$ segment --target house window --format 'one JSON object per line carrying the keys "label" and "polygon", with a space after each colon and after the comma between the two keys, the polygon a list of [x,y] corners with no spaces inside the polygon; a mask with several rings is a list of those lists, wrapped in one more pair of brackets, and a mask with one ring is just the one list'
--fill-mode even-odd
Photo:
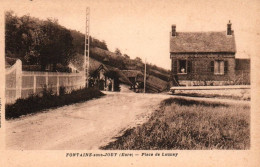
{"label": "house window", "polygon": [[228,62],[226,61],[221,60],[217,60],[215,61],[211,61],[211,72],[214,72],[215,75],[224,75],[228,70]]}
{"label": "house window", "polygon": [[183,60],[179,60],[178,65],[178,73],[181,74],[186,74],[191,72],[191,61]]}
{"label": "house window", "polygon": [[178,73],[187,73],[187,61],[185,60],[179,60],[179,69]]}

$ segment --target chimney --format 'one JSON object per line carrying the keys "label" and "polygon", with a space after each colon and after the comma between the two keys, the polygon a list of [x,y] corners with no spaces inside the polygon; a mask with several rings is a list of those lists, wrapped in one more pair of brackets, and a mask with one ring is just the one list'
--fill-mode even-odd
{"label": "chimney", "polygon": [[230,19],[227,25],[227,35],[232,35],[232,31],[231,26],[232,25],[230,21]]}
{"label": "chimney", "polygon": [[172,36],[176,36],[176,25],[174,23],[172,26]]}

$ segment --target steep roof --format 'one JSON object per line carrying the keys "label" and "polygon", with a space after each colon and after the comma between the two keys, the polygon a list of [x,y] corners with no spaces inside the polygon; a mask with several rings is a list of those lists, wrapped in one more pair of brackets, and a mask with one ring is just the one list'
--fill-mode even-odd
{"label": "steep roof", "polygon": [[237,51],[236,50],[234,34],[232,31],[232,35],[226,35],[226,31],[222,31],[224,32],[178,32],[177,31],[176,36],[170,36],[170,52],[173,53],[210,53],[219,52],[234,53]]}

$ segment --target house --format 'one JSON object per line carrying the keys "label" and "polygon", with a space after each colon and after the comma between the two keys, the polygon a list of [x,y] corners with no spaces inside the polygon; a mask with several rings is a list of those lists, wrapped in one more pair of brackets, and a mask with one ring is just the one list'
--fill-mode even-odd
{"label": "house", "polygon": [[68,65],[68,67],[70,71],[70,72],[75,73],[79,73],[79,71],[77,67],[73,65],[74,64],[70,62]]}
{"label": "house", "polygon": [[144,75],[141,71],[135,70],[121,70],[124,75],[129,79],[132,84],[130,88],[131,89],[135,91],[136,92],[142,92],[144,87],[143,84],[144,86]]}
{"label": "house", "polygon": [[128,79],[119,69],[112,67],[108,65],[103,64],[100,62],[94,59],[90,58],[90,66],[89,70],[90,74],[90,78],[89,83],[91,87],[97,87],[101,90],[114,91],[120,91],[120,85],[131,85],[131,83]]}
{"label": "house", "polygon": [[230,84],[234,82],[235,78],[235,67],[236,63],[235,60],[236,48],[234,32],[231,27],[231,23],[229,20],[226,31],[214,32],[180,32],[176,31],[176,25],[172,25],[172,30],[170,34],[170,49],[171,67],[173,79],[173,84],[176,85],[221,85]]}
{"label": "house", "polygon": [[[124,75],[130,80],[132,84],[130,88],[132,90],[135,92],[143,92],[144,90],[144,75],[141,71],[137,70],[121,70]],[[147,74],[146,77],[146,92],[149,93],[158,93],[166,90],[167,88],[167,82],[160,79],[152,75]]]}
{"label": "house", "polygon": [[91,75],[89,82],[90,82],[90,86],[93,87],[95,86],[99,88],[99,90],[104,90],[113,91],[117,89],[116,86],[119,86],[114,83],[117,83],[119,78],[114,72],[109,70],[105,65],[101,64]]}

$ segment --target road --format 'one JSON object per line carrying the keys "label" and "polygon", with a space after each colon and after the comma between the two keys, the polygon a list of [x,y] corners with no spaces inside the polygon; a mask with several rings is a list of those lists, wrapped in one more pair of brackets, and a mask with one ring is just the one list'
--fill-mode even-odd
{"label": "road", "polygon": [[147,94],[125,93],[107,93],[107,95],[101,98],[81,103],[66,106],[55,109],[51,109],[37,114],[27,116],[13,120],[6,121],[6,149],[31,150],[65,150],[82,150],[80,149],[89,150],[98,149],[113,140],[115,136],[122,134],[125,129],[139,125],[148,119],[150,115],[158,106],[162,100],[170,97],[169,95]]}
{"label": "road", "polygon": [[164,94],[148,94],[124,93],[106,92],[107,95],[101,98],[62,107],[56,109],[52,109],[36,114],[23,117],[18,119],[6,121],[6,149],[31,150],[82,150],[96,150],[114,140],[114,137],[119,136],[127,129],[141,124],[147,120],[153,111],[158,107],[160,102],[165,99],[171,97],[180,97],[193,100],[214,101],[225,103],[229,103],[245,105],[250,105],[250,101],[241,101],[226,99],[205,98],[191,97],[175,96]]}

